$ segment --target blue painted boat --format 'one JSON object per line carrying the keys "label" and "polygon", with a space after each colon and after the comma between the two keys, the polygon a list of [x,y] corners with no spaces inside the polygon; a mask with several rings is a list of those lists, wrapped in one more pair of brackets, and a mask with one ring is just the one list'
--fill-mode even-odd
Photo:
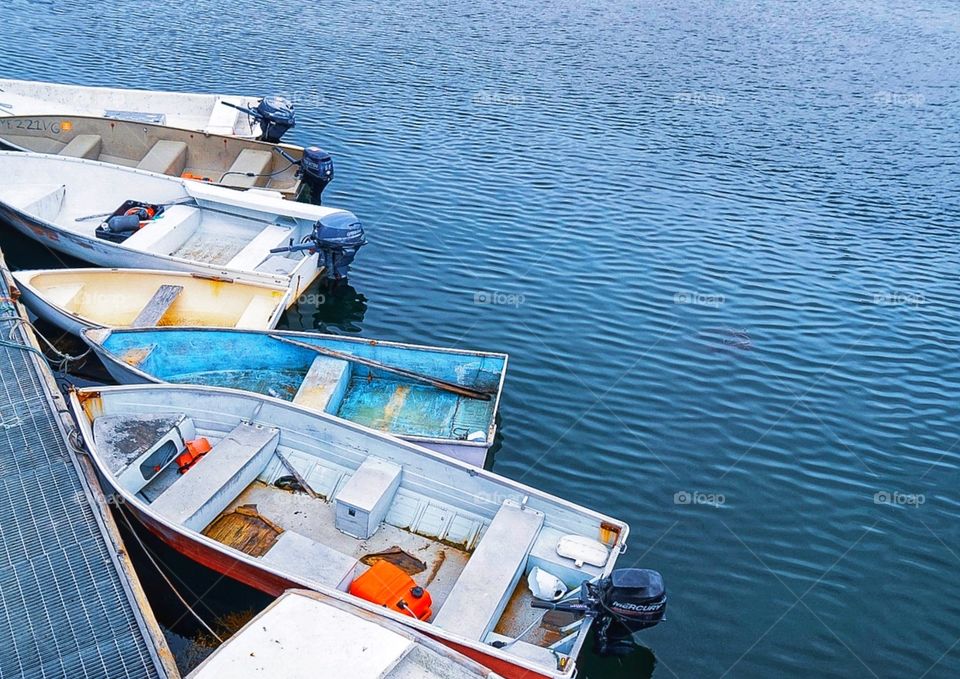
{"label": "blue painted boat", "polygon": [[271,396],[367,426],[420,444],[475,466],[483,466],[497,429],[495,421],[508,360],[507,354],[440,348],[314,333],[204,328],[161,327],[142,329],[89,329],[81,335],[120,384],[151,383],[175,383],[234,388]]}

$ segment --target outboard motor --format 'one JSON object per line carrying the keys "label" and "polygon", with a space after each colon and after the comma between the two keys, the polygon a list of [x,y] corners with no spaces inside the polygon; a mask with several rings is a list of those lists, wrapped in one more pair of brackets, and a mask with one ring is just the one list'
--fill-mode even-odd
{"label": "outboard motor", "polygon": [[300,163],[301,189],[297,197],[297,201],[321,205],[321,194],[334,177],[334,168],[332,156],[316,146],[312,146],[305,149]]}
{"label": "outboard motor", "polygon": [[305,237],[301,243],[272,249],[270,253],[295,252],[303,251],[321,253],[327,277],[336,280],[343,280],[347,278],[349,268],[360,248],[367,243],[361,223],[351,213],[343,211],[335,213],[317,221],[311,234]]}
{"label": "outboard motor", "polygon": [[594,632],[595,650],[601,655],[625,656],[638,648],[632,636],[635,632],[654,626],[664,619],[666,608],[666,592],[661,574],[655,570],[631,568],[613,570],[610,576],[595,582],[585,582],[581,589],[578,601],[554,603],[534,600],[531,607],[579,613],[594,618]]}
{"label": "outboard motor", "polygon": [[295,126],[295,116],[293,104],[287,98],[276,96],[270,96],[262,98],[255,110],[254,116],[257,120],[261,129],[260,140],[271,143],[278,143],[285,133]]}
{"label": "outboard motor", "polygon": [[220,103],[248,114],[256,120],[260,127],[261,133],[258,139],[270,143],[279,143],[282,137],[287,131],[295,126],[295,114],[293,105],[288,99],[278,96],[267,96],[262,98],[256,108],[242,106],[223,100]]}

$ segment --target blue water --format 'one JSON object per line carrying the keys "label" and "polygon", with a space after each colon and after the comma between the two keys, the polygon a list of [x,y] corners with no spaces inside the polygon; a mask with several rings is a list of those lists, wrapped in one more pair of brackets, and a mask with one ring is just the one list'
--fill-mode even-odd
{"label": "blue water", "polygon": [[[960,212],[960,15],[954,2],[916,2],[524,2],[266,3],[259,1],[168,3],[11,2],[0,7],[0,63],[8,76],[183,90],[290,94],[299,108],[293,142],[317,142],[335,155],[337,176],[324,198],[363,217],[371,244],[361,252],[348,290],[305,298],[284,325],[511,353],[495,471],[627,520],[633,525],[631,548],[620,563],[661,569],[671,591],[669,622],[641,635],[650,652],[620,662],[582,657],[586,677],[960,677],[960,599],[954,579],[960,565],[960,412],[957,216]],[[17,266],[36,265],[43,253],[3,240]]]}

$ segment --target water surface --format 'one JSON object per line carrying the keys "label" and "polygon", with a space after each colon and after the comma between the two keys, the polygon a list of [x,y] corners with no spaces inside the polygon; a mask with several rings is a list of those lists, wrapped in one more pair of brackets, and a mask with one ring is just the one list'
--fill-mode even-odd
{"label": "water surface", "polygon": [[[337,176],[326,199],[363,217],[371,244],[361,252],[349,289],[307,295],[283,326],[511,353],[495,471],[626,520],[632,525],[631,547],[620,563],[661,569],[671,592],[669,622],[640,636],[650,651],[626,660],[581,659],[585,677],[954,677],[960,675],[960,603],[954,578],[960,564],[958,300],[960,17],[953,2],[929,2],[525,2],[267,3],[250,1],[166,3],[11,2],[0,7],[0,59],[8,76],[165,89],[288,94],[299,108],[292,142],[320,144],[335,155]],[[26,267],[48,261],[41,249],[2,239],[12,265]],[[263,601],[231,591],[217,599],[216,611],[242,611]],[[170,556],[186,583],[200,575]],[[161,615],[170,627],[191,627],[177,615]]]}

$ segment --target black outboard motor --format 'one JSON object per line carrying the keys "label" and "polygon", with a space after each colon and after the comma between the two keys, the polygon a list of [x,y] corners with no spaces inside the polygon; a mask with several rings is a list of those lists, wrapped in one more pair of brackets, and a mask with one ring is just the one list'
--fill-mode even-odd
{"label": "black outboard motor", "polygon": [[595,650],[601,655],[626,655],[636,650],[637,645],[632,636],[635,632],[654,626],[664,619],[666,608],[666,592],[661,574],[655,570],[631,568],[614,570],[609,577],[593,582],[584,582],[578,601],[554,603],[538,601],[531,602],[532,607],[579,613],[594,618],[594,630]]}
{"label": "black outboard motor", "polygon": [[248,114],[256,120],[260,127],[261,133],[258,139],[270,143],[279,143],[282,137],[287,131],[295,126],[295,114],[293,105],[288,99],[278,96],[267,96],[262,98],[256,108],[242,106],[226,101],[219,102]]}
{"label": "black outboard motor", "polygon": [[278,143],[285,133],[295,126],[295,116],[293,104],[287,99],[279,96],[270,96],[262,98],[255,110],[254,116],[257,120],[261,129],[260,140],[271,143]]}
{"label": "black outboard motor", "polygon": [[339,212],[328,216],[316,222],[312,233],[299,244],[271,249],[270,253],[295,252],[303,251],[321,253],[327,277],[339,281],[347,278],[349,268],[360,248],[367,243],[361,223],[350,212]]}
{"label": "black outboard motor", "polygon": [[334,168],[332,156],[316,146],[312,146],[305,149],[300,163],[301,189],[297,197],[297,201],[321,205],[321,193],[334,178]]}

